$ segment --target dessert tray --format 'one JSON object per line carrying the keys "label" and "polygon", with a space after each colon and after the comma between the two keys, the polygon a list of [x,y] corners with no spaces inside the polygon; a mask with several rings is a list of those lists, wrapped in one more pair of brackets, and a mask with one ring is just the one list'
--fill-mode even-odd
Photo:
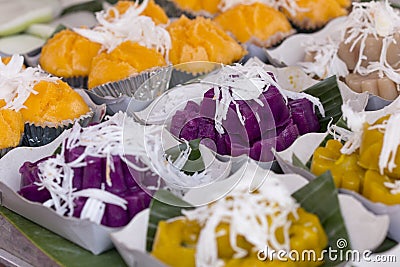
{"label": "dessert tray", "polygon": [[[288,263],[288,266],[397,266],[400,259],[400,137],[399,63],[392,59],[399,51],[400,10],[397,1],[329,1],[330,12],[326,11],[323,1],[284,1],[228,0],[206,1],[156,0],[133,1],[41,0],[34,4],[25,0],[4,3],[0,14],[0,265],[67,266],[258,266]],[[302,253],[320,255],[313,259],[291,258]],[[231,28],[224,20],[236,17],[237,28]],[[275,14],[275,22],[267,19],[267,14]],[[333,249],[340,257],[327,253]],[[23,14],[12,13],[19,9]]]}

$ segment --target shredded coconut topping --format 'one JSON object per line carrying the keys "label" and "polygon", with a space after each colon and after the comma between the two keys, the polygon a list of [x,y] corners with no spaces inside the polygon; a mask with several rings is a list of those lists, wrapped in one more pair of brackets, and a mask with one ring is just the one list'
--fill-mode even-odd
{"label": "shredded coconut topping", "polygon": [[[391,172],[396,166],[395,161],[400,142],[399,136],[400,134],[398,125],[400,124],[400,115],[396,106],[390,106],[381,113],[383,116],[390,115],[389,119],[380,124],[375,125],[368,127],[368,130],[372,130],[376,129],[384,133],[383,142],[379,158],[379,169],[381,174],[383,174],[386,168]],[[344,136],[347,141],[341,150],[341,153],[346,154],[350,154],[357,150],[360,147],[364,130],[364,126],[367,121],[367,117],[368,113],[364,111],[360,112],[355,112],[348,103],[342,105],[343,117],[347,122],[348,127],[351,129],[351,132],[339,127],[334,128],[335,131],[340,131],[340,134]]]}
{"label": "shredded coconut topping", "polygon": [[[358,60],[353,71],[353,72],[364,76],[377,72],[380,78],[386,76],[393,81],[398,84],[400,83],[400,69],[394,69],[388,62],[387,58],[389,46],[393,44],[398,45],[393,35],[399,32],[400,28],[400,16],[398,11],[393,9],[387,0],[383,1],[360,2],[362,3],[353,2],[353,9],[341,27],[341,31],[338,36],[341,37],[334,40],[327,39],[307,44],[306,53],[316,54],[314,63],[304,62],[300,63],[306,72],[316,75],[321,78],[326,77],[326,75],[336,75],[344,77],[348,74],[347,68],[343,61],[338,58],[337,53],[339,45],[342,41],[346,44],[351,44],[350,49],[350,53],[354,50],[356,46],[359,46]],[[370,61],[365,54],[366,42],[368,37],[373,37],[382,41],[382,46],[379,61]],[[365,61],[369,61],[366,67],[362,65]]]}
{"label": "shredded coconut topping", "polygon": [[229,106],[232,102],[236,107],[237,115],[240,121],[244,126],[245,122],[245,119],[240,112],[237,100],[255,100],[261,107],[263,104],[259,98],[262,93],[267,91],[271,85],[278,89],[287,103],[287,98],[296,99],[306,98],[312,102],[319,110],[324,117],[325,113],[322,104],[318,99],[310,95],[303,93],[297,93],[282,89],[280,86],[269,73],[265,71],[263,66],[256,62],[254,64],[246,65],[235,64],[234,66],[224,66],[219,73],[214,84],[208,81],[203,81],[201,82],[212,84],[214,85],[214,100],[216,100],[215,121],[215,128],[219,133],[223,134],[224,130],[222,126],[222,121],[225,120],[229,109]]}
{"label": "shredded coconut topping", "polygon": [[[146,7],[148,3],[148,0],[144,0],[139,6],[138,1],[123,14],[119,14],[118,10],[114,7],[112,7],[107,10],[96,13],[96,18],[99,24],[99,25],[92,29],[74,28],[74,31],[94,42],[100,43],[103,47],[109,53],[122,43],[128,41],[136,42],[137,43],[148,48],[155,49],[165,57],[168,62],[168,53],[172,46],[172,42],[168,31],[162,26],[157,26],[150,17],[140,15]],[[109,16],[112,11],[115,17],[110,21]]]}
{"label": "shredded coconut topping", "polygon": [[[396,83],[400,83],[400,74],[389,65],[387,61],[387,49],[391,43],[397,43],[394,39],[394,34],[400,30],[400,18],[399,13],[392,8],[387,0],[386,1],[359,3],[353,3],[353,9],[346,22],[343,29],[344,30],[343,34],[348,33],[349,35],[344,39],[346,44],[352,43],[351,49],[352,51],[357,44],[360,44],[359,59],[355,67],[354,72],[363,75],[367,75],[376,71],[377,71],[382,78],[384,74]],[[379,62],[370,62],[368,66],[366,67],[361,66],[362,62],[367,59],[364,54],[365,44],[367,37],[373,35],[375,38],[382,37],[382,48]]]}
{"label": "shredded coconut topping", "polygon": [[54,82],[59,78],[53,77],[47,74],[39,68],[34,68],[30,67],[24,69],[24,60],[23,56],[17,55],[13,55],[9,63],[4,65],[0,57],[0,100],[4,100],[7,104],[2,109],[12,109],[18,111],[21,109],[26,108],[24,105],[31,93],[36,94],[38,93],[34,90],[34,86],[39,82],[43,80]]}
{"label": "shredded coconut topping", "polygon": [[[112,156],[118,156],[131,167],[141,171],[149,169],[140,167],[126,159],[125,155],[137,156],[140,159],[147,156],[144,144],[144,127],[134,122],[133,119],[125,119],[124,113],[120,112],[101,124],[83,128],[79,124],[75,124],[72,129],[69,136],[63,143],[61,153],[54,158],[50,158],[45,161],[38,164],[39,170],[39,178],[40,182],[35,183],[39,186],[39,191],[45,188],[50,192],[51,198],[44,205],[54,208],[58,214],[63,215],[72,216],[74,211],[74,200],[80,197],[87,197],[88,199],[81,213],[81,218],[86,218],[99,224],[104,213],[105,203],[113,204],[126,209],[126,200],[104,190],[105,184],[102,185],[103,189],[88,189],[77,191],[73,186],[74,168],[78,168],[86,166],[85,158],[89,156],[107,159],[107,184],[112,187],[112,182],[109,176],[110,170],[114,170]],[[71,162],[66,162],[64,157],[65,149],[70,150],[77,147],[84,147],[84,150],[78,158]],[[136,134],[123,136],[124,131],[123,127],[128,127],[124,130],[133,131]],[[150,126],[149,131],[154,127]]]}
{"label": "shredded coconut topping", "polygon": [[385,187],[388,187],[386,188],[390,189],[390,193],[394,195],[399,194],[400,194],[400,181],[398,180],[397,180],[392,183],[390,182],[386,182],[384,183]]}
{"label": "shredded coconut topping", "polygon": [[369,127],[369,129],[378,129],[384,133],[384,137],[382,147],[379,158],[379,165],[380,173],[383,174],[386,167],[390,172],[397,166],[395,162],[397,151],[399,147],[400,143],[400,137],[399,139],[400,131],[399,125],[400,123],[400,114],[392,114],[389,119],[384,121],[382,124],[376,125]]}
{"label": "shredded coconut topping", "polygon": [[337,54],[339,47],[339,42],[335,41],[331,38],[319,40],[314,40],[311,42],[304,45],[306,53],[314,55],[314,62],[300,62],[299,64],[303,69],[306,73],[317,76],[322,79],[335,75],[342,77],[348,76],[349,72],[345,63],[339,58]]}
{"label": "shredded coconut topping", "polygon": [[233,7],[241,4],[246,5],[250,5],[259,2],[274,8],[278,10],[283,9],[281,8],[285,9],[293,16],[297,14],[297,12],[304,12],[308,11],[308,9],[299,7],[296,0],[221,0],[219,6],[218,6],[221,11],[224,12],[229,9]]}
{"label": "shredded coconut topping", "polygon": [[348,103],[344,103],[342,106],[343,119],[346,120],[348,126],[352,132],[344,131],[339,128],[340,127],[335,127],[335,130],[343,134],[347,140],[347,141],[341,150],[341,153],[346,154],[351,154],[360,147],[363,133],[363,128],[366,121],[366,112],[355,112]]}
{"label": "shredded coconut topping", "polygon": [[[107,117],[106,121],[100,124],[84,128],[78,124],[74,125],[68,137],[63,143],[61,153],[54,158],[50,158],[38,164],[40,181],[35,184],[39,186],[39,190],[48,189],[52,198],[43,204],[49,207],[53,207],[59,215],[73,216],[74,210],[74,200],[80,197],[88,198],[81,213],[81,218],[87,218],[96,223],[100,223],[105,211],[105,204],[113,204],[126,209],[126,200],[104,190],[106,184],[102,184],[102,189],[87,189],[79,191],[73,187],[74,168],[85,167],[87,164],[85,160],[88,156],[98,158],[106,158],[106,182],[108,186],[112,186],[112,181],[110,175],[111,171],[115,171],[112,156],[118,156],[130,167],[141,172],[152,171],[154,175],[159,175],[169,186],[190,187],[210,183],[212,178],[206,171],[192,175],[186,175],[182,170],[192,151],[186,140],[186,148],[174,162],[170,157],[166,158],[162,138],[163,126],[142,126],[120,111],[112,117]],[[79,147],[84,147],[82,154],[72,162],[66,162],[64,155],[66,150],[71,150]],[[133,156],[136,161],[131,161],[127,156]],[[144,164],[144,167],[138,166],[139,162]]]}
{"label": "shredded coconut topping", "polygon": [[[297,210],[299,206],[284,186],[280,183],[278,179],[273,177],[269,177],[265,180],[265,184],[254,193],[249,193],[247,185],[240,184],[236,187],[224,198],[217,201],[210,205],[190,210],[183,211],[184,216],[188,219],[197,221],[202,227],[198,240],[196,251],[196,266],[220,266],[222,260],[218,259],[218,252],[217,239],[220,233],[217,232],[217,228],[221,223],[225,223],[229,224],[229,237],[230,245],[235,253],[233,258],[242,258],[247,256],[247,251],[239,247],[237,240],[239,236],[244,236],[249,243],[255,248],[262,248],[268,245],[271,249],[289,251],[290,247],[289,229],[291,225],[291,221],[287,218],[291,215],[298,219]],[[284,239],[282,243],[277,240],[276,233],[277,229],[283,229],[283,235]]]}
{"label": "shredded coconut topping", "polygon": [[191,188],[211,183],[213,181],[214,177],[210,175],[207,169],[201,172],[196,172],[191,175],[189,175],[182,171],[185,164],[188,161],[191,150],[189,143],[185,139],[186,149],[181,152],[176,160],[172,160],[171,156],[167,156],[165,153],[165,148],[163,147],[162,136],[162,131],[151,134],[153,135],[146,135],[146,144],[148,155],[148,159],[146,163],[151,167],[152,171],[164,180],[168,188],[173,190],[179,188],[183,190],[189,188]]}

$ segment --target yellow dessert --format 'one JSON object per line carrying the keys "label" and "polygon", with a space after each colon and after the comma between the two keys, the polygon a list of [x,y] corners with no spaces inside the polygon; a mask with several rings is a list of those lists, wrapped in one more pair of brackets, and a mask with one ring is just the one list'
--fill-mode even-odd
{"label": "yellow dessert", "polygon": [[24,129],[24,124],[22,116],[20,112],[15,111],[7,109],[0,109],[0,149],[3,149],[15,147],[19,145]]}
{"label": "yellow dessert", "polygon": [[226,64],[230,64],[237,61],[245,55],[246,51],[218,25],[209,19],[201,17],[191,20],[184,16],[181,17],[181,18],[174,22],[167,28],[170,34],[172,41],[172,48],[170,51],[169,58],[172,64],[177,64],[194,61],[211,61]]}
{"label": "yellow dessert", "polygon": [[238,5],[217,16],[214,21],[221,26],[224,30],[232,33],[238,41],[242,42],[242,43],[250,41],[262,46],[269,47],[274,45],[283,40],[287,36],[294,32],[288,20],[283,13],[278,11],[273,8],[261,3],[255,3],[251,5]]}
{"label": "yellow dessert", "polygon": [[[192,267],[196,266],[196,247],[202,228],[198,222],[194,221],[190,221],[185,218],[178,218],[172,221],[161,221],[158,226],[153,246],[152,255],[172,267]],[[229,239],[230,227],[229,223],[220,223],[216,228],[216,232],[221,233],[217,239],[218,258],[224,260],[224,267],[243,266],[287,266],[298,267],[302,266],[307,267],[317,266],[323,263],[319,261],[313,262],[297,262],[293,261],[288,258],[285,262],[277,260],[273,261],[262,261],[257,258],[257,251],[249,241],[244,236],[240,235],[236,238],[237,246],[247,252],[248,256],[236,259],[234,257],[235,252],[232,247]],[[296,220],[293,215],[290,216],[291,225],[289,231],[291,249],[298,251],[300,254],[305,250],[314,250],[316,255],[320,255],[321,251],[325,248],[328,242],[327,237],[323,229],[317,216],[307,212],[300,207],[297,211],[298,215]],[[284,239],[283,232],[278,230],[276,233],[276,240],[280,243]]]}
{"label": "yellow dessert", "polygon": [[82,36],[70,30],[63,30],[47,41],[47,43],[43,46],[40,58],[39,63],[44,70],[56,76],[68,78],[71,77],[88,76],[93,57],[97,55],[101,47],[100,44],[93,42]]}
{"label": "yellow dessert", "polygon": [[297,251],[300,255],[304,250],[312,251],[319,256],[328,244],[328,237],[317,215],[305,211],[291,196],[286,187],[281,184],[278,178],[269,177],[263,186],[253,193],[248,192],[248,187],[241,183],[223,198],[204,206],[182,212],[183,216],[174,218],[167,221],[160,221],[158,225],[151,254],[171,267],[218,266],[230,267],[239,266],[277,266],[310,267],[317,266],[323,263],[319,257],[314,261],[299,261],[286,255],[280,256],[285,259],[272,259],[270,255],[264,253],[272,250]]}
{"label": "yellow dessert", "polygon": [[78,118],[83,115],[88,113],[90,109],[79,94],[75,91],[66,83],[60,80],[54,82],[44,81],[42,80],[36,84],[33,88],[38,94],[31,94],[25,102],[24,104],[27,108],[20,109],[25,122],[33,123],[38,126],[43,126],[48,123],[52,123],[58,125],[66,120],[73,120]]}
{"label": "yellow dessert", "polygon": [[332,19],[338,17],[342,16],[347,15],[348,12],[346,8],[344,8],[348,6],[348,1],[324,0],[297,0],[296,2],[300,10],[292,14],[283,8],[282,10],[286,15],[294,24],[300,28],[305,29],[315,29],[323,26]]}
{"label": "yellow dessert", "polygon": [[185,10],[189,12],[197,13],[200,12],[207,12],[211,14],[215,14],[219,11],[218,6],[220,2],[219,0],[173,0],[174,3],[181,9]]}
{"label": "yellow dessert", "polygon": [[320,147],[316,149],[313,155],[313,160],[311,166],[311,171],[318,176],[329,170],[331,173],[335,183],[336,187],[360,192],[362,189],[365,172],[363,168],[358,165],[359,157],[358,153],[354,153],[350,155],[341,154],[340,150],[343,146],[338,140],[328,140],[325,147]]}
{"label": "yellow dessert", "polygon": [[345,8],[347,8],[351,6],[352,2],[351,0],[336,0],[337,3],[341,6]]}
{"label": "yellow dessert", "polygon": [[[324,147],[320,147],[315,150],[311,166],[311,171],[316,175],[320,175],[328,170],[331,172],[337,187],[355,191],[372,201],[392,205],[400,204],[400,156],[398,152],[398,145],[395,141],[398,137],[393,135],[393,126],[397,127],[396,121],[390,121],[391,117],[397,115],[388,115],[379,119],[373,124],[364,123],[360,146],[357,150],[348,152],[348,154],[342,154],[341,150],[343,146],[339,141],[333,140],[329,140]],[[385,158],[388,154],[388,147],[390,150],[390,158]],[[387,132],[388,136],[385,136]]]}
{"label": "yellow dessert", "polygon": [[128,41],[123,43],[109,53],[103,52],[94,57],[88,79],[88,87],[91,88],[110,82],[118,81],[152,68],[160,66],[165,66],[166,62],[162,54],[161,54],[154,49],[150,49],[133,42]]}
{"label": "yellow dessert", "polygon": [[[156,24],[167,24],[169,19],[163,9],[152,0],[150,0],[147,5],[145,9],[140,15],[151,17]],[[116,8],[119,13],[119,14],[123,14],[131,7],[135,5],[135,2],[131,1],[119,1],[115,6],[114,4],[114,8]],[[108,14],[110,18],[114,18],[115,16],[113,9],[110,9],[110,10]]]}

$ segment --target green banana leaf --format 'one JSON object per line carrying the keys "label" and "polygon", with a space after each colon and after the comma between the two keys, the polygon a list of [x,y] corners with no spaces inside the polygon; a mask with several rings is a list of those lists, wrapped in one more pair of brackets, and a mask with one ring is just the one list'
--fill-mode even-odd
{"label": "green banana leaf", "polygon": [[[197,172],[201,172],[205,170],[205,165],[200,153],[199,147],[201,139],[196,139],[189,141],[189,145],[192,150],[189,156],[189,159],[182,168],[182,172],[183,171],[188,175],[192,175]],[[170,156],[172,161],[175,162],[175,160],[179,157],[180,153],[186,149],[186,144],[182,143],[178,145],[167,150],[166,150],[165,154],[166,154],[168,158]]]}
{"label": "green banana leaf", "polygon": [[110,250],[100,255],[96,256],[90,252],[78,246],[58,235],[46,229],[1,206],[0,208],[0,214],[5,218],[25,236],[38,248],[59,265],[62,266],[86,266],[107,267],[111,266],[116,267],[125,267],[126,265],[116,249]]}
{"label": "green banana leaf", "polygon": [[165,220],[181,216],[182,206],[186,209],[192,209],[191,205],[180,198],[165,190],[159,190],[154,196],[149,208],[150,208],[149,225],[148,223],[146,246],[146,251],[151,252],[155,236],[159,222]]}
{"label": "green banana leaf", "polygon": [[329,123],[333,117],[332,124],[338,122],[342,115],[341,107],[343,103],[342,97],[339,89],[336,76],[332,76],[318,83],[303,91],[303,92],[313,96],[319,98],[324,108],[325,112],[325,118],[319,113],[318,109],[316,109],[319,120],[321,127],[321,132],[326,132]]}
{"label": "green banana leaf", "polygon": [[[316,214],[319,218],[329,239],[329,246],[333,249],[338,249],[336,244],[339,239],[345,239],[349,243],[349,238],[342,216],[337,196],[338,192],[335,186],[332,178],[329,173],[322,175],[299,190],[292,195],[303,208],[309,212]],[[150,206],[150,210],[149,223],[147,235],[147,251],[150,252],[152,248],[154,239],[158,224],[161,220],[166,220],[180,216],[182,209],[193,208],[187,203],[165,190],[160,190],[157,193]],[[340,258],[335,262],[325,257],[324,267],[335,266],[339,263]],[[170,203],[174,203],[172,206],[164,203],[159,199],[164,199]],[[350,244],[343,249],[343,253],[351,248]]]}
{"label": "green banana leaf", "polygon": [[[342,250],[344,255],[351,247],[350,241],[340,209],[338,198],[338,191],[329,172],[326,172],[296,192],[292,195],[305,210],[318,216],[323,227],[329,238],[329,247],[335,250]],[[324,267],[336,266],[342,262],[339,257],[335,260],[329,259],[325,253],[325,259]],[[348,246],[344,247],[343,249],[339,249],[337,245],[338,240],[343,240],[343,239],[347,241]]]}

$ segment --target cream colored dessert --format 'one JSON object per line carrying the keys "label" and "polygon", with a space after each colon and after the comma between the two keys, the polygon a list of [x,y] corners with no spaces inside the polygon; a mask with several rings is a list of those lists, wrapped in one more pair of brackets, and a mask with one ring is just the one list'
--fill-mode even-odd
{"label": "cream colored dessert", "polygon": [[400,73],[399,69],[400,65],[400,18],[399,12],[395,10],[386,2],[353,3],[353,9],[340,28],[341,32],[337,33],[333,33],[331,37],[312,44],[307,44],[305,62],[301,63],[306,72],[322,78],[332,75],[343,77],[349,87],[356,92],[367,92],[391,100],[395,99],[399,95]]}

